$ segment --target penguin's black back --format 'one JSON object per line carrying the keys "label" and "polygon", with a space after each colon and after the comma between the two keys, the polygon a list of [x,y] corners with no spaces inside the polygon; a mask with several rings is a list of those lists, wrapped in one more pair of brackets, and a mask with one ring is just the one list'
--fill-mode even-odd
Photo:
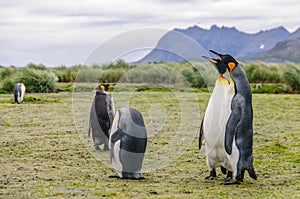
{"label": "penguin's black back", "polygon": [[110,128],[110,120],[107,108],[108,108],[107,98],[111,96],[107,96],[109,95],[103,92],[99,91],[97,91],[95,97],[94,101],[96,116],[101,128],[106,136],[109,137],[108,132]]}
{"label": "penguin's black back", "polygon": [[14,92],[14,98],[15,102],[18,102],[19,104],[18,97],[21,96],[21,83],[20,85],[19,83],[15,85]]}
{"label": "penguin's black back", "polygon": [[253,119],[252,98],[252,94],[250,85],[247,78],[245,74],[238,64],[232,72],[232,78],[234,81],[235,90],[235,94],[232,100],[231,108],[232,112],[226,127],[225,140],[225,148],[227,153],[231,154],[232,147],[232,143],[235,135],[235,142],[240,154],[238,162],[238,173],[239,173],[246,169],[249,173],[252,178],[256,179],[256,175],[254,171],[253,164]]}

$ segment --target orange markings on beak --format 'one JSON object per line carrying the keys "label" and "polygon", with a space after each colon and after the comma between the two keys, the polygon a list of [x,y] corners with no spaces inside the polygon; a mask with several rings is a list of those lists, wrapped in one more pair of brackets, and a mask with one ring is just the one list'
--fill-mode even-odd
{"label": "orange markings on beak", "polygon": [[217,61],[211,58],[206,56],[201,56],[204,58],[215,64],[217,64]]}

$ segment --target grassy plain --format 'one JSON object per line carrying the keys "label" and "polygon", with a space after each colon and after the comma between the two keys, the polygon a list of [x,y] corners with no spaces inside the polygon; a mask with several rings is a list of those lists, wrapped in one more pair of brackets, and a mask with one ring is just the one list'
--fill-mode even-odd
{"label": "grassy plain", "polygon": [[[224,177],[218,169],[219,179],[215,181],[203,180],[209,173],[206,163],[204,151],[198,151],[198,133],[200,122],[209,98],[209,93],[200,93],[181,92],[177,94],[166,92],[160,95],[150,92],[134,92],[129,99],[129,105],[141,110],[148,125],[149,140],[146,153],[154,155],[145,157],[145,180],[139,181],[111,179],[107,176],[113,173],[113,169],[97,158],[97,154],[102,157],[106,157],[105,152],[97,152],[91,147],[92,143],[80,131],[84,132],[84,128],[80,129],[77,120],[73,118],[72,93],[63,92],[51,94],[28,94],[23,104],[12,104],[12,95],[0,94],[0,198],[99,198],[103,197],[114,198],[300,198],[300,95],[272,94],[253,94],[254,122],[254,164],[258,177],[257,181],[252,180],[246,173],[244,183],[240,185],[227,186],[221,185]],[[116,108],[127,102],[119,92],[117,101]],[[167,153],[166,159],[159,159],[159,155],[163,155]],[[88,114],[82,124],[86,124]],[[191,102],[192,108],[186,109]],[[160,116],[162,120],[154,120]]]}

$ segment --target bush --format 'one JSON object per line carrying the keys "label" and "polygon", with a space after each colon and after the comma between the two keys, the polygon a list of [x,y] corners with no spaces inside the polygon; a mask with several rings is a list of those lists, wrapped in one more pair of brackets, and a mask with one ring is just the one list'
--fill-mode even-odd
{"label": "bush", "polygon": [[27,68],[35,69],[40,70],[47,70],[46,66],[40,63],[40,64],[29,63],[27,66]]}
{"label": "bush", "polygon": [[115,63],[111,63],[102,65],[102,68],[105,69],[117,69],[115,68],[124,69],[128,69],[132,67],[131,65],[122,60],[119,60]]}
{"label": "bush", "polygon": [[4,80],[4,79],[13,75],[16,71],[16,69],[12,67],[8,67],[10,68],[1,68],[0,73],[0,80]]}
{"label": "bush", "polygon": [[9,78],[6,78],[2,83],[2,90],[7,91],[5,92],[10,92],[10,93],[14,91],[15,83],[16,85],[15,81]]}
{"label": "bush", "polygon": [[58,77],[58,82],[74,82],[76,78],[79,68],[78,66],[74,66],[70,68],[68,68],[65,66],[60,66],[60,67],[52,69],[51,71]]}
{"label": "bush", "polygon": [[152,64],[144,64],[136,67],[127,71],[122,77],[121,81],[123,82],[132,83],[140,83],[161,84],[168,84],[181,83],[176,81],[179,80],[179,76],[176,71],[172,70],[173,69],[167,66]]}
{"label": "bush", "polygon": [[201,88],[206,86],[205,82],[202,76],[196,69],[192,68],[187,68],[189,69],[185,69],[181,71],[181,73],[186,79],[190,84],[193,87],[197,88]]}
{"label": "bush", "polygon": [[244,66],[243,65],[244,70],[249,81],[249,82],[254,83],[259,83],[263,82],[268,83],[279,83],[281,82],[281,78],[279,72],[278,67],[274,65],[267,65],[264,63],[251,63]]}
{"label": "bush", "polygon": [[97,82],[100,76],[101,76],[102,70],[98,68],[89,67],[85,66],[81,66],[79,70],[78,71],[76,78],[76,82]]}
{"label": "bush", "polygon": [[18,78],[18,82],[22,82],[26,87],[26,92],[33,93],[33,92],[40,93],[46,93],[55,92],[56,90],[55,82],[57,81],[57,78],[55,74],[46,70],[40,70],[32,68],[25,68],[22,72],[21,76]]}
{"label": "bush", "polygon": [[102,71],[99,77],[98,82],[108,82],[112,83],[114,82],[118,82],[121,77],[126,73],[126,70],[119,68],[117,69],[115,69],[111,70],[113,69],[102,70]]}
{"label": "bush", "polygon": [[294,65],[289,64],[289,66],[288,64],[285,73],[284,71],[283,77],[286,83],[290,86],[293,91],[300,92],[300,69],[298,68]]}

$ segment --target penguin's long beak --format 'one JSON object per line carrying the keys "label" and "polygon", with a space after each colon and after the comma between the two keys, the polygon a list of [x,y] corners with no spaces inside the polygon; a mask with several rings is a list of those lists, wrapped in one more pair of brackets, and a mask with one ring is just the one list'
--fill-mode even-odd
{"label": "penguin's long beak", "polygon": [[217,55],[215,56],[219,58],[218,59],[222,60],[222,58],[220,54],[215,51],[211,50],[208,50],[215,55]]}
{"label": "penguin's long beak", "polygon": [[208,60],[214,64],[217,64],[217,60],[214,59],[206,56],[201,56],[204,58]]}
{"label": "penguin's long beak", "polygon": [[212,50],[209,51],[216,55],[219,59],[215,59],[205,56],[201,56],[204,58],[208,60],[212,63],[213,63],[213,64],[222,76],[227,79],[229,85],[230,83],[230,74],[226,69],[225,67],[223,68],[222,69],[220,63],[222,63],[222,58],[220,54]]}
{"label": "penguin's long beak", "polygon": [[[217,58],[221,60],[219,61],[222,61],[222,55],[221,54],[216,52],[217,51],[212,50],[208,50],[215,55],[217,57],[219,57]],[[227,79],[229,85],[230,83],[230,74],[227,70],[224,74],[222,74],[223,77]]]}

